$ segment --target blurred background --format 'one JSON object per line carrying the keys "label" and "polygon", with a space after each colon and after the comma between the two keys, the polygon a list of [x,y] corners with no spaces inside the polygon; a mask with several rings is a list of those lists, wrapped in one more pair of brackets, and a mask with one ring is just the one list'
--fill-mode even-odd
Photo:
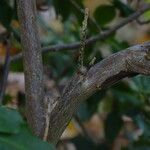
{"label": "blurred background", "polygon": [[[150,77],[149,77],[139,75],[133,78],[127,78],[108,89],[97,92],[85,102],[81,104],[77,112],[63,134],[57,146],[57,150],[142,150],[150,150]],[[90,12],[87,30],[87,37],[91,37],[105,31],[110,29],[121,21],[140,9],[144,5],[150,2],[149,0],[60,0],[36,0],[37,10],[37,19],[42,48],[47,50],[43,53],[44,72],[45,84],[45,91],[47,91],[54,96],[59,96],[67,82],[77,70],[79,51],[77,50],[65,50],[58,52],[52,52],[48,50],[51,46],[56,45],[72,43],[80,40],[80,35],[82,23],[84,16],[84,9],[89,8]],[[20,34],[20,26],[18,20],[16,9],[16,0],[0,0],[0,77],[1,89],[2,91],[3,82],[7,74],[5,66],[7,57],[12,58],[7,67],[8,75],[6,89],[3,95],[1,95],[3,105],[19,110],[25,121],[25,99],[24,78],[22,58],[13,59],[21,53]],[[103,41],[97,41],[96,43],[86,47],[84,53],[84,65],[88,68],[90,65],[91,60],[96,59],[94,63],[98,62],[109,55],[124,49],[132,45],[139,44],[150,40],[150,26],[149,22],[150,16],[150,11],[148,11],[136,20],[126,25]]]}

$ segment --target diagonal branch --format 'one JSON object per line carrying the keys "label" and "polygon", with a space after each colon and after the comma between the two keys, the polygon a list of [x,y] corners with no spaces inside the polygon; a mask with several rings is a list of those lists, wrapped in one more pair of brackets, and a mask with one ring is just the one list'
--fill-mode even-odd
{"label": "diagonal branch", "polygon": [[36,23],[36,19],[35,2],[34,0],[17,0],[18,11],[18,15],[21,27],[21,40],[23,52],[24,65],[25,81],[26,100],[27,118],[29,124],[33,130],[34,133],[38,136],[43,136],[44,131],[43,127],[45,122],[44,113],[44,104],[43,100],[44,94],[43,73],[42,59],[41,52],[40,40]]}
{"label": "diagonal branch", "polygon": [[[116,31],[124,26],[129,23],[136,19],[144,13],[149,10],[150,10],[150,5],[146,4],[148,5],[146,5],[142,8],[138,10],[134,13],[128,17],[123,20],[119,23],[110,29],[104,32],[100,33],[97,35],[90,38],[86,40],[86,46],[87,46],[94,43],[99,40],[104,40],[112,34],[116,32]],[[46,47],[42,48],[42,52],[48,52],[48,51],[52,52],[56,52],[66,50],[74,50],[79,48],[80,46],[80,42],[74,42],[76,43],[69,44],[55,45],[48,47]],[[11,58],[11,61],[14,61],[20,58],[22,58],[22,53],[20,53],[16,55]]]}
{"label": "diagonal branch", "polygon": [[142,45],[139,45],[131,47],[123,51],[111,55],[105,59],[95,65],[88,70],[86,74],[82,76],[82,79],[77,73],[73,78],[67,85],[62,95],[57,101],[57,103],[53,108],[51,112],[50,117],[49,133],[48,137],[49,141],[56,144],[67,125],[76,111],[76,110],[80,103],[87,99],[89,97],[98,90],[106,88],[117,82],[123,78],[128,77],[130,77],[139,74],[150,75],[150,60],[145,57],[147,54],[148,50],[150,50],[150,42]]}

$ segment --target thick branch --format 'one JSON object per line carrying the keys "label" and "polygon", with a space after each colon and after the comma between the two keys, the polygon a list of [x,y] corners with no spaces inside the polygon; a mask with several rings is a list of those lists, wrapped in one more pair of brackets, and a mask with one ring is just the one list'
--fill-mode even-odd
{"label": "thick branch", "polygon": [[35,1],[33,0],[17,0],[19,21],[20,21],[21,26],[21,39],[23,52],[24,64],[25,82],[26,100],[27,116],[28,122],[32,129],[35,134],[42,137],[44,132],[43,125],[45,121],[44,115],[44,111],[43,106],[44,108],[43,99],[44,95],[43,80],[43,69],[42,62],[40,41],[36,24],[35,9]]}
{"label": "thick branch", "polygon": [[73,79],[69,82],[64,91],[61,98],[58,99],[56,104],[51,113],[50,118],[49,134],[48,138],[50,142],[55,143],[59,140],[60,137],[67,125],[68,124],[80,103],[85,100],[98,90],[106,88],[117,82],[121,79],[125,77],[129,77],[138,74],[150,75],[150,60],[149,60],[145,57],[147,53],[150,48],[150,43],[146,43],[144,44],[131,47],[123,51],[114,54],[110,56],[98,63],[88,70],[88,72],[83,76],[82,77],[77,74],[73,77]]}
{"label": "thick branch", "polygon": [[[112,34],[116,32],[119,29],[129,23],[136,19],[144,13],[150,9],[150,5],[147,5],[145,6],[134,13],[113,27],[109,30],[99,34],[96,36],[90,38],[86,40],[86,45],[89,45],[94,43],[99,40],[104,40]],[[68,44],[56,45],[48,47],[42,48],[42,52],[49,52],[47,51],[54,52],[66,50],[71,50],[78,49],[80,46],[80,42],[75,42],[77,43]],[[11,61],[14,61],[22,57],[22,53],[16,55],[11,58]]]}

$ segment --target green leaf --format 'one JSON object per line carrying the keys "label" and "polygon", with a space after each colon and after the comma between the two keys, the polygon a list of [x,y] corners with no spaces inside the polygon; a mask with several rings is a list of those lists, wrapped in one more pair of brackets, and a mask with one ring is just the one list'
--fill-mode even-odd
{"label": "green leaf", "polygon": [[24,122],[20,115],[16,110],[7,108],[5,107],[0,107],[0,133],[11,133],[9,134],[18,133],[20,130],[21,126]]}
{"label": "green leaf", "polygon": [[82,103],[82,105],[81,103],[78,109],[77,114],[77,115],[80,119],[80,120],[84,122],[85,121],[89,120],[91,116],[91,114],[88,109],[88,107],[86,103]]}
{"label": "green leaf", "polygon": [[137,92],[141,92],[145,94],[146,96],[146,94],[150,94],[150,84],[149,86],[150,81],[150,77],[142,75],[141,75],[139,76],[138,76],[134,78],[133,79],[134,82],[136,86]]}
{"label": "green leaf", "polygon": [[98,7],[94,13],[94,16],[96,20],[100,25],[104,25],[110,22],[115,18],[116,14],[116,12],[115,7],[108,5],[100,5],[102,6]]}
{"label": "green leaf", "polygon": [[11,95],[7,94],[4,95],[3,105],[4,105],[11,101],[12,99]]}
{"label": "green leaf", "polygon": [[132,14],[134,11],[130,6],[126,5],[122,2],[119,0],[114,0],[114,6],[120,11],[120,15],[123,17],[126,17]]}
{"label": "green leaf", "polygon": [[10,28],[9,27],[13,14],[13,10],[12,9],[8,4],[6,0],[0,0],[0,21],[6,28]]}
{"label": "green leaf", "polygon": [[[150,19],[150,11],[148,11],[143,14],[144,17],[143,18],[144,21],[146,21]],[[145,19],[145,20],[144,20]]]}
{"label": "green leaf", "polygon": [[106,138],[108,141],[108,142],[112,143],[114,139],[115,139],[119,132],[123,124],[122,120],[121,119],[121,118],[117,112],[113,111],[114,112],[109,113],[105,122],[105,130]]}
{"label": "green leaf", "polygon": [[54,148],[52,145],[39,139],[31,133],[27,125],[20,115],[16,110],[7,108],[5,107],[0,107],[0,149],[3,150],[32,150],[43,150],[41,149],[48,150],[54,150]]}
{"label": "green leaf", "polygon": [[143,130],[143,132],[142,136],[145,138],[149,139],[150,137],[150,120],[147,120],[150,118],[145,118],[147,117],[140,115],[138,115],[133,118],[133,119],[138,126],[139,128]]}
{"label": "green leaf", "polygon": [[15,61],[10,63],[10,70],[14,72],[23,72],[23,63],[22,59],[19,59]]}
{"label": "green leaf", "polygon": [[[22,128],[21,132],[20,132],[17,134],[10,134],[12,135],[5,134],[1,134],[0,137],[0,149],[3,150],[11,150],[9,149],[14,150],[54,150],[54,149],[53,145],[50,144],[46,142],[44,142],[31,134],[32,133],[28,130],[26,125],[23,125]],[[11,127],[11,124],[10,125]]]}
{"label": "green leaf", "polygon": [[70,7],[71,3],[70,5],[70,0],[53,0],[53,4],[55,8],[57,15],[61,15],[63,19],[64,22],[67,18],[68,20],[69,14],[70,16],[70,11],[71,11]]}
{"label": "green leaf", "polygon": [[101,101],[102,99],[105,95],[105,91],[103,90],[104,91],[99,91],[94,94],[86,100],[87,107],[90,114],[92,115],[97,112],[98,108],[99,105],[98,105]]}
{"label": "green leaf", "polygon": [[110,36],[110,37],[106,39],[106,43],[111,46],[112,50],[112,52],[117,52],[126,48],[130,46],[129,45],[127,42],[123,41],[120,42],[119,40],[115,39],[115,37],[114,36]]}

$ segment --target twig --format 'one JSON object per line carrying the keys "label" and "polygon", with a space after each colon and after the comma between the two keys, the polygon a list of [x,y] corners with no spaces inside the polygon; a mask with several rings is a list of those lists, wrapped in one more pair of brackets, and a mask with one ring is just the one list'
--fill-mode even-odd
{"label": "twig", "polygon": [[79,50],[78,66],[78,68],[82,73],[82,71],[84,64],[84,51],[86,43],[85,41],[86,41],[87,32],[87,28],[89,13],[89,9],[87,8],[86,7],[84,15],[84,19],[82,23],[81,32],[81,36],[80,34],[81,38],[81,42]]}
{"label": "twig", "polygon": [[21,40],[23,52],[24,66],[25,79],[26,103],[26,113],[28,122],[34,133],[36,135],[42,138],[43,138],[45,122],[45,113],[46,113],[44,109],[44,94],[43,73],[43,69],[41,52],[40,37],[39,39],[38,29],[36,23],[36,9],[35,0],[17,0],[18,15],[21,28]]}
{"label": "twig", "polygon": [[50,106],[51,108],[50,103],[48,100],[45,102],[46,108],[47,106],[46,110],[46,114],[45,119],[46,117],[45,124],[45,129],[43,139],[45,141],[47,141],[49,128],[50,118],[50,109],[51,111]]}
{"label": "twig", "polygon": [[[138,10],[134,13],[113,27],[111,29],[99,34],[96,36],[94,36],[86,40],[86,46],[94,43],[99,40],[104,40],[112,34],[116,32],[116,31],[124,26],[129,23],[136,19],[144,13],[150,9],[150,5],[147,5],[142,8]],[[52,52],[56,52],[66,50],[74,50],[79,48],[80,46],[80,42],[74,42],[76,43],[69,44],[55,45],[48,47],[46,47],[42,48],[42,52],[48,52],[48,51]],[[16,55],[11,58],[11,61],[14,61],[20,58],[22,58],[22,53]]]}
{"label": "twig", "polygon": [[5,62],[3,68],[3,73],[2,71],[3,77],[1,82],[0,93],[0,106],[2,104],[4,95],[5,94],[5,90],[6,88],[8,75],[10,62],[10,41],[8,40],[6,40],[6,53]]}
{"label": "twig", "polygon": [[[80,7],[75,0],[72,0],[70,1],[75,8],[80,12],[83,14],[84,14],[84,9],[80,8]],[[98,30],[100,33],[101,29],[99,25],[98,25],[95,19],[89,16],[89,21],[91,21],[95,26]]]}

